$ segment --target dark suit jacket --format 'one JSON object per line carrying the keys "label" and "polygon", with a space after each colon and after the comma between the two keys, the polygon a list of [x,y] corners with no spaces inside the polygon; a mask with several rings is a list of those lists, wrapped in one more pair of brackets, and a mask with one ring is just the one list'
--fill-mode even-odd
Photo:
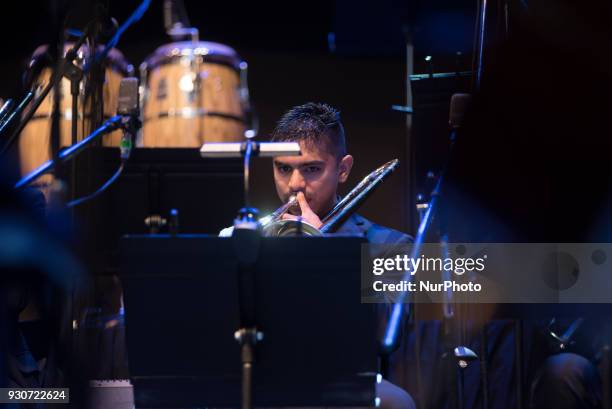
{"label": "dark suit jacket", "polygon": [[[357,214],[353,214],[337,231],[338,234],[349,234],[363,236],[372,244],[385,244],[390,246],[384,246],[384,254],[377,254],[376,256],[390,257],[396,251],[392,245],[399,245],[408,244],[413,242],[413,238],[405,233],[376,224]],[[403,316],[400,325],[400,335],[398,342],[397,350],[389,356],[387,369],[389,373],[382,375],[386,376],[390,375],[389,380],[399,386],[404,387],[399,381],[403,380],[401,376],[396,376],[399,374],[403,375],[409,372],[405,362],[406,352],[409,348],[407,343],[410,327],[407,316]],[[388,302],[375,304],[378,318],[378,326],[377,330],[379,341],[384,336],[393,305],[392,301],[388,299]],[[397,251],[403,250],[398,247]]]}
{"label": "dark suit jacket", "polygon": [[376,224],[357,214],[353,214],[337,231],[337,233],[346,234],[351,234],[363,236],[367,238],[368,242],[379,244],[401,244],[410,243],[413,241],[412,237],[399,231]]}

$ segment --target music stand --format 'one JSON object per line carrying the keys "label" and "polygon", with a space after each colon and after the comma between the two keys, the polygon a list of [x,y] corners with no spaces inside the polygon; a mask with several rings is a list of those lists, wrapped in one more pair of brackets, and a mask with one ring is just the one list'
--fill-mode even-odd
{"label": "music stand", "polygon": [[[253,384],[253,404],[259,406],[374,406],[378,348],[374,304],[360,304],[360,251],[365,239],[354,237],[286,237],[282,238],[262,238],[254,273],[255,301],[257,327],[265,336],[257,345]],[[233,334],[239,328],[238,269],[234,239],[198,235],[180,236],[125,236],[121,242],[121,278],[124,291],[129,368],[137,407],[196,407],[200,406],[237,407],[240,403],[241,370],[240,347]]]}

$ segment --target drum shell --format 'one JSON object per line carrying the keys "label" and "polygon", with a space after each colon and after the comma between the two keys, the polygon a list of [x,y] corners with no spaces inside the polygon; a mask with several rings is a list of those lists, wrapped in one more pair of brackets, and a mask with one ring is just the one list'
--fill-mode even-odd
{"label": "drum shell", "polygon": [[[227,47],[213,43],[202,43],[199,48],[190,43],[178,43],[160,47],[141,67],[141,76],[145,85],[145,98],[143,104],[143,131],[139,147],[199,147],[205,142],[242,141],[245,129],[244,118],[244,104],[241,98],[240,60],[233,50]],[[195,51],[204,48],[214,51],[203,56]]]}
{"label": "drum shell", "polygon": [[[55,90],[52,90],[42,102],[31,119],[21,132],[18,148],[21,174],[26,175],[51,158],[51,117]],[[111,50],[105,69],[105,80],[103,86],[104,117],[108,118],[116,114],[118,103],[119,86],[122,78],[130,73],[131,67],[117,50]],[[60,147],[72,145],[72,97],[70,91],[70,81],[64,77],[60,82]],[[37,90],[42,90],[51,79],[52,69],[45,57],[47,46],[41,46],[34,53],[28,74],[30,78],[30,86],[37,86]],[[93,130],[91,118],[83,118],[83,112],[89,111],[85,103],[84,89],[81,85],[78,100],[78,114],[77,141],[81,140]],[[118,146],[123,132],[119,130],[102,137],[102,146]],[[44,186],[49,184],[53,179],[53,175],[43,175],[34,183]],[[76,61],[82,67],[84,59],[88,54],[85,46],[79,52],[80,57]]]}

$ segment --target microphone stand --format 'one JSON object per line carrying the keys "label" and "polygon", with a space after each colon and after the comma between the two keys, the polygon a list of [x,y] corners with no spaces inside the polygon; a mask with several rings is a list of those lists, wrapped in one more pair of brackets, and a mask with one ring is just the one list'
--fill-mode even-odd
{"label": "microphone stand", "polygon": [[248,139],[243,148],[244,162],[244,197],[245,205],[239,212],[238,218],[234,221],[234,231],[233,235],[235,253],[238,260],[238,279],[239,319],[241,328],[234,334],[236,341],[240,344],[242,368],[241,409],[252,409],[253,368],[256,343],[263,340],[263,333],[258,331],[255,312],[255,267],[259,254],[261,234],[261,225],[258,221],[258,210],[250,207],[249,189],[250,169],[250,159],[256,145]]}
{"label": "microphone stand", "polygon": [[[435,213],[440,218],[439,229],[440,243],[444,258],[448,257],[448,236],[446,216],[440,200],[441,192],[449,161],[452,156],[458,129],[468,102],[469,96],[457,94],[451,98],[451,110],[449,122],[451,126],[449,154],[446,165],[442,169],[431,193],[429,203],[421,202],[418,207],[420,218],[420,222],[410,255],[411,259],[416,259],[420,256],[422,247],[427,233],[431,226]],[[404,314],[411,315],[412,306],[409,291],[404,291],[399,294],[393,306],[390,318],[386,327],[381,347],[383,354],[391,354],[397,347],[400,331],[401,318]],[[456,383],[453,387],[456,401],[454,406],[459,409],[463,409],[464,383],[464,369],[474,360],[478,358],[476,354],[465,346],[458,345],[451,351],[457,365],[457,378]],[[445,327],[445,345],[452,346],[447,336],[449,331],[448,324],[457,319],[452,303],[452,294],[444,294],[443,308]],[[400,281],[413,282],[412,267],[409,267],[404,273]],[[442,271],[444,280],[449,278],[450,271]]]}
{"label": "microphone stand", "polygon": [[[51,157],[54,161],[59,154],[61,146],[61,124],[60,120],[61,90],[63,74],[65,67],[64,48],[65,50],[63,33],[60,33],[56,50],[56,60],[60,62],[56,67],[53,73],[53,77],[57,79],[54,85],[54,91],[52,97],[51,124],[50,133],[50,143]],[[63,182],[65,175],[64,167],[59,162],[54,171],[56,178],[59,179],[57,186],[62,189],[62,195],[66,185]],[[71,229],[74,222],[74,215],[71,211],[70,218]]]}
{"label": "microphone stand", "polygon": [[[8,113],[8,108],[3,117],[3,121],[0,127],[0,136],[4,135],[9,126],[13,123],[14,119],[20,115],[24,109],[32,100],[34,96],[34,92],[29,90],[12,112]],[[4,152],[11,143],[10,139],[6,145],[2,152]]]}
{"label": "microphone stand", "polygon": [[[68,78],[70,82],[70,89],[72,101],[71,114],[71,145],[73,146],[77,143],[78,131],[78,100],[80,84],[83,77],[83,71],[69,60],[66,60],[67,63],[64,76]],[[76,160],[71,163],[70,181],[71,200],[76,199],[76,181],[77,183]],[[84,111],[82,115],[86,115]]]}
{"label": "microphone stand", "polygon": [[[387,324],[384,335],[381,349],[383,353],[389,354],[396,349],[399,337],[399,326],[401,322],[401,317],[405,314],[411,315],[411,307],[409,297],[409,292],[405,291],[399,294],[393,306],[390,318]],[[433,217],[439,205],[440,192],[444,175],[442,171],[431,194],[431,198],[424,211],[412,248],[410,256],[413,259],[417,259],[421,253],[421,249],[423,245],[426,234],[432,223]],[[410,266],[404,273],[400,281],[413,282],[412,268]]]}
{"label": "microphone stand", "polygon": [[[22,119],[16,129],[12,132],[5,145],[0,152],[0,155],[5,154],[15,142],[19,135],[33,116],[53,87],[56,87],[70,69],[72,73],[80,69],[71,63],[76,57],[79,49],[85,42],[89,30],[89,26],[84,33],[79,38],[75,44],[61,59],[49,82],[37,97],[34,100],[34,91],[28,91],[24,97],[7,119],[0,127],[0,137],[2,137],[13,124],[27,105],[32,102],[31,106]],[[75,121],[75,115],[73,110],[73,124]],[[78,75],[82,76],[82,72]],[[78,91],[78,83],[77,85],[77,93]],[[73,108],[74,110],[74,100],[73,102]]]}
{"label": "microphone stand", "polygon": [[[104,122],[102,126],[98,128],[83,140],[59,152],[56,158],[51,159],[18,181],[14,187],[19,189],[29,184],[45,173],[61,164],[71,159],[101,136],[127,125],[123,123],[125,117],[121,115],[116,115]],[[126,121],[130,122],[131,118]]]}
{"label": "microphone stand", "polygon": [[0,109],[0,124],[2,124],[6,118],[12,108],[14,104],[14,102],[12,99],[8,99],[3,105]]}

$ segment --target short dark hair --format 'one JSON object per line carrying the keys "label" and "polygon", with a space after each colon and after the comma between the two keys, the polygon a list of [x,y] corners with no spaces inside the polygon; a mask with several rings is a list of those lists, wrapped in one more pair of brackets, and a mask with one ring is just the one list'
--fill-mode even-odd
{"label": "short dark hair", "polygon": [[311,102],[294,107],[288,111],[282,116],[273,132],[271,140],[276,142],[287,141],[303,142],[318,146],[325,146],[326,150],[335,155],[337,159],[341,159],[347,153],[344,129],[340,116],[339,111],[327,104]]}

